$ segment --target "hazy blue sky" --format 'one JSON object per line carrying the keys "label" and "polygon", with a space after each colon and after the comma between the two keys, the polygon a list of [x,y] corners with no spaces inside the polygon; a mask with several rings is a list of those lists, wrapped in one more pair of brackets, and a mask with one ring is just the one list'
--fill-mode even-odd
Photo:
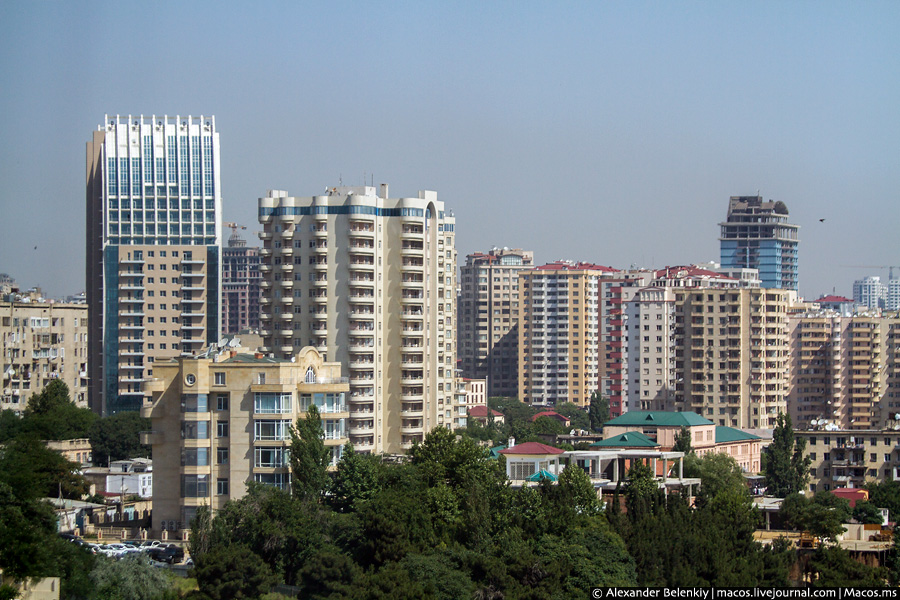
{"label": "hazy blue sky", "polygon": [[662,266],[719,259],[717,223],[724,219],[729,195],[760,194],[786,203],[800,230],[800,288],[808,298],[833,289],[849,296],[853,279],[868,273],[887,276],[887,271],[842,266],[900,264],[900,2],[350,2],[36,2],[1,0],[0,19],[0,268],[26,286],[40,284],[52,296],[84,289],[84,202],[85,143],[106,114],[215,114],[221,142],[224,219],[238,221],[257,232],[256,199],[273,187],[304,197],[339,183],[361,185],[364,175],[389,184],[392,197],[432,188],[456,212],[459,256],[498,245],[532,248],[539,263],[567,257],[616,266]]}

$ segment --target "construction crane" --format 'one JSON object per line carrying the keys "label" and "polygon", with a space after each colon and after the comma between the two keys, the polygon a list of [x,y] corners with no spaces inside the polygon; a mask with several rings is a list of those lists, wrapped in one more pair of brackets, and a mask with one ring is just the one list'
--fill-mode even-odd
{"label": "construction crane", "polygon": [[896,268],[900,269],[900,266],[878,265],[841,265],[841,267],[846,268],[854,268],[877,269],[889,269],[889,280],[894,280],[894,273],[893,269]]}
{"label": "construction crane", "polygon": [[248,228],[235,222],[223,222],[223,226],[232,228],[232,236],[237,235],[237,230],[240,229],[245,230]]}

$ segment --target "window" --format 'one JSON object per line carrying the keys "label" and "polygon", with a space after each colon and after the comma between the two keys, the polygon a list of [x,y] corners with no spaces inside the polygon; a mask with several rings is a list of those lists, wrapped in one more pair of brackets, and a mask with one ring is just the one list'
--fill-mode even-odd
{"label": "window", "polygon": [[207,394],[182,394],[182,408],[184,412],[208,412],[208,398]]}
{"label": "window", "polygon": [[254,480],[258,483],[275,486],[281,489],[286,489],[289,479],[289,473],[256,473],[254,476]]}
{"label": "window", "polygon": [[290,430],[291,420],[257,420],[255,423],[254,441],[282,441],[290,438]]}
{"label": "window", "polygon": [[290,392],[286,393],[269,392],[265,393],[256,393],[254,400],[254,412],[261,414],[278,414],[291,412],[292,396]]}
{"label": "window", "polygon": [[182,464],[185,466],[209,466],[209,448],[187,448],[183,450],[182,457]]}
{"label": "window", "polygon": [[181,494],[183,498],[204,497],[208,495],[208,475],[183,475],[181,483]]}
{"label": "window", "polygon": [[289,450],[282,447],[257,447],[255,450],[255,467],[260,468],[280,468],[288,466],[289,460]]}
{"label": "window", "polygon": [[229,410],[228,402],[229,398],[227,394],[217,394],[216,399],[216,411],[225,411]]}
{"label": "window", "polygon": [[229,421],[217,420],[217,437],[221,438],[229,436]]}
{"label": "window", "polygon": [[229,448],[217,448],[217,452],[216,457],[217,464],[221,465],[228,464],[229,456]]}
{"label": "window", "polygon": [[229,480],[226,478],[221,478],[217,480],[217,495],[229,495]]}
{"label": "window", "polygon": [[209,421],[182,421],[182,437],[185,439],[209,439]]}
{"label": "window", "polygon": [[226,385],[226,380],[224,372],[214,372],[214,385],[222,385],[222,386]]}

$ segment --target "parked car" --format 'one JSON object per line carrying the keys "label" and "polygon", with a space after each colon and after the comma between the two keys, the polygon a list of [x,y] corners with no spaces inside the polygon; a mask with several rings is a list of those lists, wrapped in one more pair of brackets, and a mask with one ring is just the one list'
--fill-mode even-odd
{"label": "parked car", "polygon": [[150,558],[154,560],[171,564],[181,563],[184,559],[184,550],[180,547],[173,544],[170,544],[166,546],[159,546],[151,548],[148,552]]}

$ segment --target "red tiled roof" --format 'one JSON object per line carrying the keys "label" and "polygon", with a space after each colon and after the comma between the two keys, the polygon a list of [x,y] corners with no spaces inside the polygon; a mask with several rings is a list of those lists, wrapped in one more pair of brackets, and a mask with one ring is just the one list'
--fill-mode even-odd
{"label": "red tiled roof", "polygon": [[551,454],[556,455],[565,452],[564,450],[556,448],[537,442],[526,442],[500,451],[501,454],[528,455],[546,455]]}
{"label": "red tiled roof", "polygon": [[813,302],[820,303],[850,303],[854,301],[845,297],[833,295],[827,295]]}
{"label": "red tiled roof", "polygon": [[538,413],[531,417],[531,422],[535,421],[541,417],[547,417],[556,419],[565,422],[570,420],[568,418],[553,411],[543,411]]}
{"label": "red tiled roof", "polygon": [[[469,416],[478,418],[482,418],[487,417],[487,405],[479,405],[471,408],[468,411]],[[492,412],[495,417],[504,415],[502,413],[492,409]]]}

